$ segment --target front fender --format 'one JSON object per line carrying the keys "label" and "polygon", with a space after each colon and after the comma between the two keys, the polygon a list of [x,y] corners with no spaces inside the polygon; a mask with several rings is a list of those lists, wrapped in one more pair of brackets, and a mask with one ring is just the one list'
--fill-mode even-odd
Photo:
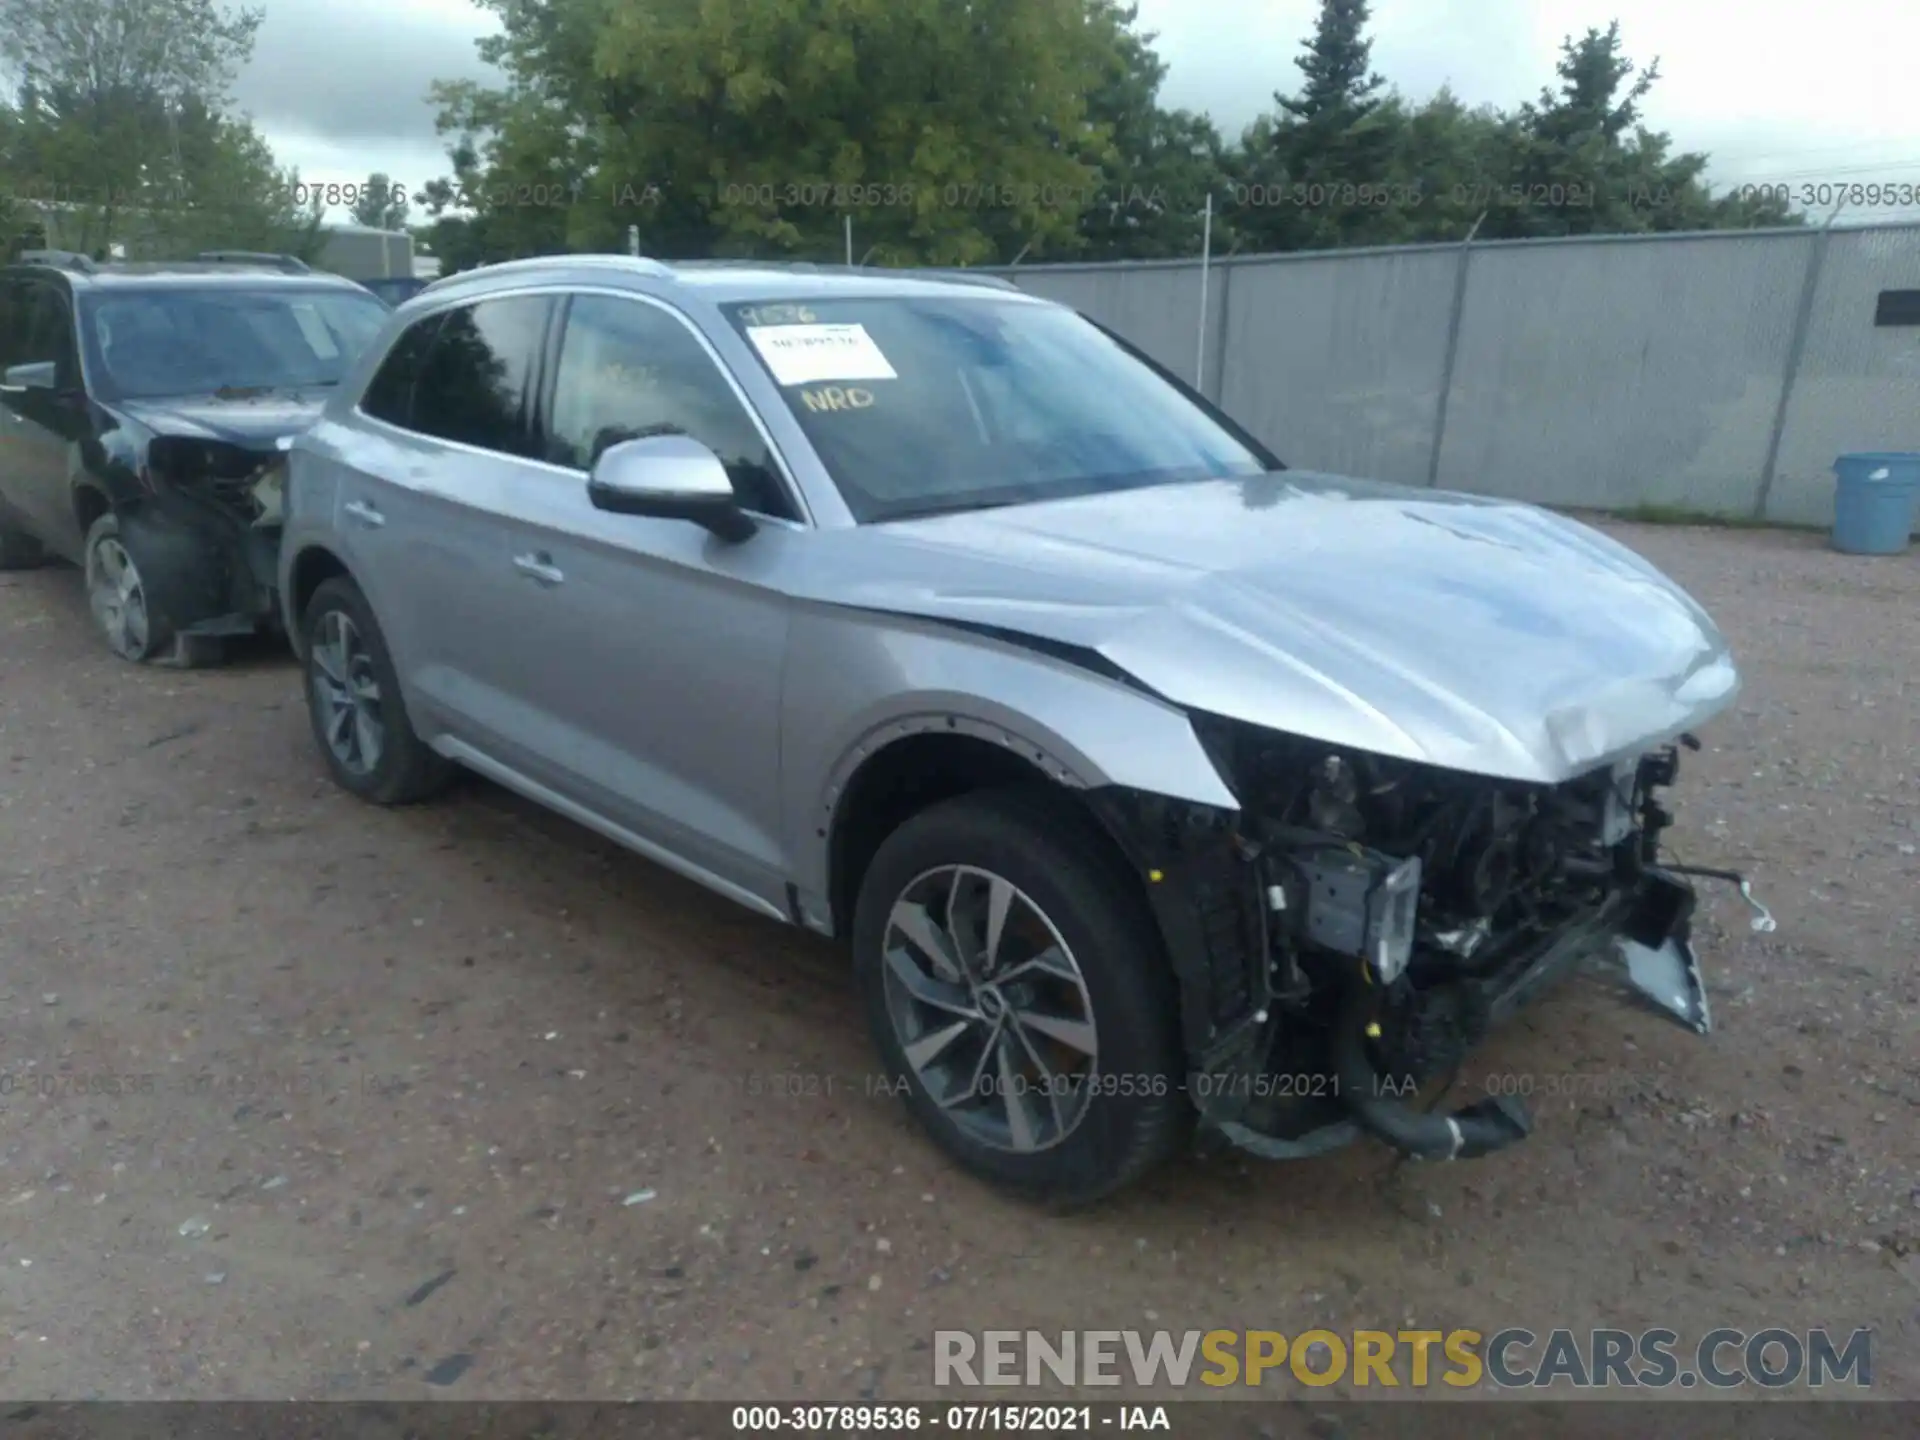
{"label": "front fender", "polygon": [[827,894],[830,837],[838,799],[851,776],[879,750],[911,735],[948,730],[1006,746],[1059,783],[1076,789],[1117,786],[1229,810],[1239,805],[1180,709],[1124,682],[1050,653],[935,622],[854,611],[824,609],[797,614],[792,631],[783,700],[782,752],[783,806],[796,883],[808,899]]}

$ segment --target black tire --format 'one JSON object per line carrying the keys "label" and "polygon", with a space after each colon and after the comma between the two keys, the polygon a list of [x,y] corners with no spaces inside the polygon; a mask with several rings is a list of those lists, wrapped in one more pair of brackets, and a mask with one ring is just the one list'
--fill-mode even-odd
{"label": "black tire", "polygon": [[34,569],[44,564],[47,558],[45,551],[34,538],[23,532],[0,525],[0,572]]}
{"label": "black tire", "polygon": [[[86,532],[82,560],[83,581],[96,627],[108,648],[121,658],[137,665],[167,652],[173,645],[175,634],[165,609],[155,605],[148,583],[156,562],[142,541],[146,533],[131,534],[118,515],[108,512],[98,517]],[[102,599],[104,591],[114,589],[106,556],[119,557],[112,563],[132,569],[134,590],[111,601]],[[137,611],[137,620],[126,619]]]}
{"label": "black tire", "polygon": [[[442,792],[454,775],[454,765],[417,738],[406,712],[403,695],[384,636],[364,595],[351,580],[337,576],[319,585],[303,614],[303,683],[314,739],[336,784],[363,799],[384,806],[411,804]],[[336,612],[347,620],[359,642],[378,690],[377,709],[382,734],[375,764],[357,770],[338,754],[327,733],[331,710],[325,696],[322,659],[317,653],[324,628]]]}
{"label": "black tire", "polygon": [[[980,792],[939,804],[910,819],[883,842],[863,878],[853,928],[854,960],[870,1026],[891,1086],[903,1093],[909,1110],[940,1146],[966,1169],[1006,1190],[1062,1208],[1084,1207],[1132,1183],[1178,1150],[1190,1135],[1194,1112],[1185,1094],[1177,987],[1140,885],[1095,822],[1068,799],[1037,788]],[[1097,1036],[1097,1066],[1079,1122],[1048,1148],[1021,1151],[985,1143],[941,1106],[915,1071],[888,1001],[884,947],[894,903],[925,873],[952,865],[974,867],[1004,878],[1036,906],[1078,963]]]}

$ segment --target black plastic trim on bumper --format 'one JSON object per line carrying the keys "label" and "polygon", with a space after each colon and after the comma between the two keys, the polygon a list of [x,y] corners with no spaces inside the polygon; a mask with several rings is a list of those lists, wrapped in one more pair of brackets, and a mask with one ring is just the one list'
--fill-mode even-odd
{"label": "black plastic trim on bumper", "polygon": [[[1367,1055],[1366,1037],[1373,1022],[1376,992],[1357,980],[1345,999],[1334,1033],[1334,1056],[1341,1097],[1358,1125],[1412,1159],[1473,1159],[1517,1143],[1532,1131],[1532,1117],[1518,1097],[1492,1096],[1447,1116],[1417,1109],[1401,1098],[1410,1087],[1393,1084],[1381,1075]],[[1509,974],[1488,981],[1482,989],[1489,1030],[1511,1017],[1586,961],[1601,955],[1621,939],[1657,947],[1674,940],[1683,945],[1695,902],[1691,887],[1669,873],[1648,869],[1632,889],[1609,897],[1592,915],[1551,940],[1538,955]]]}

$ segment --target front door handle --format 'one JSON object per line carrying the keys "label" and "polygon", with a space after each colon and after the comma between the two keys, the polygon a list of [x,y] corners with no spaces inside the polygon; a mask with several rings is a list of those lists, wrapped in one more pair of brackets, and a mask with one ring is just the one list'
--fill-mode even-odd
{"label": "front door handle", "polygon": [[384,516],[373,506],[363,501],[354,500],[346,503],[343,507],[344,512],[368,528],[378,528],[384,524]]}
{"label": "front door handle", "polygon": [[558,567],[552,564],[550,556],[545,551],[515,556],[513,562],[515,568],[545,587],[557,586],[564,581],[564,574]]}

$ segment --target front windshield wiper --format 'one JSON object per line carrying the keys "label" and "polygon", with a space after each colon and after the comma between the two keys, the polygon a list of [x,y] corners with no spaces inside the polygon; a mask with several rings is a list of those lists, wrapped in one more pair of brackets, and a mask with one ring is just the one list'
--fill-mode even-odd
{"label": "front windshield wiper", "polygon": [[887,511],[875,517],[878,523],[916,519],[948,514],[981,511],[1002,508],[1027,503],[1026,499],[993,498],[973,498],[961,496],[951,496],[915,505]]}
{"label": "front windshield wiper", "polygon": [[233,400],[279,394],[289,394],[317,388],[335,388],[339,382],[332,380],[314,380],[288,384],[266,385],[223,385],[212,392],[214,399]]}

